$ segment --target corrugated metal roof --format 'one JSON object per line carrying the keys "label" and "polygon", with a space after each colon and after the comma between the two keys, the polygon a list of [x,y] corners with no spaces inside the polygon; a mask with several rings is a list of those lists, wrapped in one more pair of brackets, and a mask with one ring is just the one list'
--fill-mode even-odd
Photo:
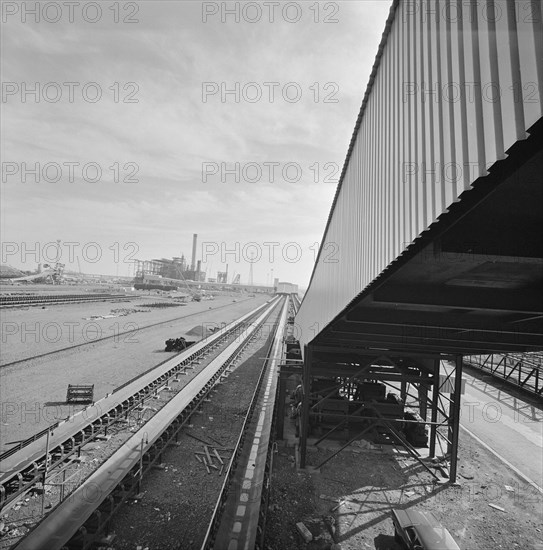
{"label": "corrugated metal roof", "polygon": [[[303,344],[309,342],[335,318],[379,280],[413,256],[428,235],[443,229],[444,220],[451,224],[450,212],[457,212],[454,205],[472,193],[472,183],[487,175],[490,167],[507,156],[507,152],[517,141],[526,139],[528,130],[542,117],[543,49],[540,5],[534,6],[528,0],[473,2],[468,7],[464,1],[414,3],[395,0],[392,5],[352,137],[308,289],[297,316]],[[435,16],[413,9],[413,5],[433,8]],[[521,16],[523,3],[530,7],[531,18]],[[456,19],[441,10],[455,8]],[[458,97],[446,96],[460,89]]]}

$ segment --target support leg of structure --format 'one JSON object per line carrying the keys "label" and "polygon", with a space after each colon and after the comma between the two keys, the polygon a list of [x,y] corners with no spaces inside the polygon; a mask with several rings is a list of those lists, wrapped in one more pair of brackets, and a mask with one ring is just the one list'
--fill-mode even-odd
{"label": "support leg of structure", "polygon": [[451,393],[452,401],[451,403],[452,429],[451,454],[450,459],[450,482],[452,483],[456,482],[458,452],[459,430],[462,380],[462,364],[463,366],[462,356],[456,356],[455,382],[453,395]]}
{"label": "support leg of structure", "polygon": [[427,411],[428,390],[428,386],[426,384],[421,383],[418,390],[419,400],[419,411],[422,418],[426,421]]}
{"label": "support leg of structure", "polygon": [[440,360],[436,359],[434,362],[434,384],[432,390],[431,419],[430,437],[429,448],[429,456],[433,458],[435,456],[437,432],[437,426],[436,426],[438,414],[440,383]]}
{"label": "support leg of structure", "polygon": [[286,402],[286,390],[287,380],[285,375],[280,373],[279,376],[278,399],[278,407],[276,419],[276,439],[281,440],[284,438],[284,425]]}
{"label": "support leg of structure", "polygon": [[307,440],[309,430],[309,415],[310,393],[311,384],[310,381],[310,377],[312,357],[312,351],[311,347],[306,345],[304,351],[303,378],[303,394],[302,409],[300,419],[300,468],[306,468]]}
{"label": "support leg of structure", "polygon": [[401,398],[404,402],[405,403],[407,395],[407,384],[405,381],[401,381],[400,388],[400,396]]}

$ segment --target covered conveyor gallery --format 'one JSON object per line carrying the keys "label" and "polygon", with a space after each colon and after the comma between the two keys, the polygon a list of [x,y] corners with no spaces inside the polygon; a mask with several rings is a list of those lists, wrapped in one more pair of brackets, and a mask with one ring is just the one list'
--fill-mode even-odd
{"label": "covered conveyor gallery", "polygon": [[[300,422],[301,466],[307,463],[307,444],[343,431],[346,444],[372,430],[383,430],[417,457],[416,446],[406,440],[407,424],[421,422],[393,410],[409,401],[428,428],[429,456],[445,456],[450,462],[450,481],[456,478],[463,357],[499,353],[522,353],[543,350],[543,133],[542,109],[543,79],[543,33],[540,3],[525,3],[537,13],[529,20],[517,16],[524,3],[506,0],[429,2],[394,2],[359,115],[308,290],[296,317],[303,354],[303,397]],[[491,83],[501,92],[490,101],[483,94],[484,83]],[[454,102],[438,91],[454,85],[461,91]],[[446,15],[442,3],[455,7],[455,18]],[[434,82],[434,94],[417,93]],[[533,82],[535,94],[514,93],[528,88]],[[420,6],[433,6],[433,16]],[[330,259],[331,242],[337,253]],[[475,83],[468,95],[468,82]],[[316,434],[313,426],[323,424]]]}

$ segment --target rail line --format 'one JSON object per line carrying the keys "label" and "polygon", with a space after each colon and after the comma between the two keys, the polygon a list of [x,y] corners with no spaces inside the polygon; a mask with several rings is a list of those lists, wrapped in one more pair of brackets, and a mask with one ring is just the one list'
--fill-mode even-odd
{"label": "rail line", "polygon": [[[28,438],[26,447],[13,449],[1,454],[2,472],[0,476],[0,511],[4,509],[27,492],[37,483],[43,480],[44,473],[52,471],[80,452],[81,447],[93,440],[99,435],[107,433],[108,428],[120,420],[127,418],[128,414],[163,387],[172,379],[192,368],[229,339],[238,335],[254,317],[271,304],[263,304],[200,342],[138,377],[124,387],[54,426],[54,436],[47,429],[38,439]],[[45,436],[49,437],[46,445],[44,441]]]}
{"label": "rail line", "polygon": [[293,294],[291,295],[292,301],[292,306],[294,311],[294,315],[296,315],[297,314],[300,307],[301,303],[300,299],[297,294]]}
{"label": "rail line", "polygon": [[[191,317],[208,312],[204,310],[182,316],[150,324],[133,329],[115,333],[111,335],[66,347],[25,358],[14,361],[8,363],[0,364],[0,369],[31,361],[63,352],[106,341],[114,338],[140,332],[144,330]],[[231,302],[223,305],[215,307],[214,311],[231,306]]]}
{"label": "rail line", "polygon": [[60,295],[26,296],[0,296],[0,308],[6,308],[13,307],[47,305],[88,302],[107,301],[118,301],[123,302],[131,300],[132,296],[107,294],[58,294]]}
{"label": "rail line", "polygon": [[273,457],[272,446],[273,422],[275,406],[278,369],[283,353],[283,339],[289,308],[288,298],[284,303],[274,338],[247,413],[243,427],[228,467],[226,477],[221,490],[201,550],[224,550],[259,549],[264,547],[264,536],[269,484]]}
{"label": "rail line", "polygon": [[281,300],[275,298],[244,317],[245,323],[243,335],[230,344],[183,388],[161,409],[73,492],[68,498],[61,502],[14,547],[18,549],[39,549],[54,550],[62,547],[83,549],[90,548],[105,531],[110,517],[122,504],[127,497],[138,492],[143,473],[159,461],[167,446],[175,441],[181,429],[201,406],[215,385],[220,382],[228,368],[234,364],[255,336],[262,325]]}

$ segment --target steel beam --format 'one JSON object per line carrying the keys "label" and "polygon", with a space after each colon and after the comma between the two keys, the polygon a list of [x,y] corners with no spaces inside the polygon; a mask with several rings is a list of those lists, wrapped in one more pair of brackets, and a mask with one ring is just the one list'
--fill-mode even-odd
{"label": "steel beam", "polygon": [[[412,315],[412,318],[406,318],[403,311],[404,322],[393,322],[381,320],[377,318],[369,318],[363,319],[345,317],[341,319],[341,322],[352,325],[366,325],[378,327],[390,327],[399,329],[404,327],[429,331],[438,331],[443,330],[461,332],[469,331],[481,333],[495,333],[497,332],[506,334],[538,336],[539,332],[530,332],[510,330],[506,330],[505,327],[497,326],[493,329],[489,329],[487,324],[485,325],[477,324],[473,321],[463,326],[448,324],[443,324],[444,316],[437,316],[428,320],[426,324],[422,324],[418,321],[418,317]],[[504,324],[506,325],[524,322],[530,320],[537,320],[543,316],[536,316],[509,322]]]}
{"label": "steel beam", "polygon": [[303,378],[303,391],[302,412],[300,418],[300,468],[306,468],[307,440],[309,430],[309,399],[311,384],[311,369],[313,350],[312,346],[306,345],[304,349]]}
{"label": "steel beam", "polygon": [[461,399],[462,372],[463,362],[463,358],[459,355],[456,359],[455,377],[454,394],[453,392],[450,406],[451,408],[451,419],[452,435],[450,461],[450,483],[456,483],[458,450],[459,430]]}
{"label": "steel beam", "polygon": [[481,311],[504,311],[508,313],[539,314],[543,313],[539,307],[540,293],[532,290],[516,290],[500,289],[498,302],[495,290],[491,289],[437,285],[403,285],[389,285],[378,290],[373,295],[373,301],[380,303],[393,303],[395,307],[402,306],[418,306],[423,305],[427,308],[440,310],[447,308]]}
{"label": "steel beam", "polygon": [[281,368],[280,372],[278,384],[278,408],[276,414],[276,439],[284,439],[284,423],[286,403],[286,393],[287,377],[283,375],[283,372]]}
{"label": "steel beam", "polygon": [[[371,380],[384,381],[399,382],[422,383],[431,384],[434,380],[429,377],[423,377],[425,378],[415,376],[403,375],[400,373],[383,374],[370,372],[364,377]],[[313,376],[321,376],[325,377],[338,376],[350,376],[353,371],[340,367],[333,366],[328,370],[313,368],[312,373]]]}
{"label": "steel beam", "polygon": [[[362,337],[366,340],[371,341],[375,341],[385,338],[393,343],[392,340],[399,341],[410,340],[427,343],[440,342],[444,341],[463,344],[468,343],[489,345],[497,341],[502,343],[506,332],[499,329],[492,331],[487,330],[483,333],[479,334],[480,330],[468,328],[461,330],[444,327],[425,327],[423,334],[408,334],[408,329],[413,329],[413,333],[419,329],[408,324],[402,325],[405,330],[401,332],[396,329],[378,332],[374,330],[371,332],[367,329],[355,330],[346,330],[342,327],[338,328],[330,329],[329,333],[335,338],[335,335],[350,337]],[[513,345],[518,339],[520,332],[518,331],[514,332],[510,331],[511,339],[510,341]],[[538,334],[522,333],[527,337],[532,336],[534,341],[535,346],[542,336]],[[487,339],[480,339],[487,335]]]}
{"label": "steel beam", "polygon": [[[361,355],[377,357],[383,356],[385,354],[393,357],[408,358],[415,356],[446,359],[454,359],[454,354],[434,353],[428,353],[398,352],[393,350],[377,348],[372,349],[364,348],[355,348],[357,347],[348,348],[324,341],[323,341],[318,345],[313,345],[313,353],[329,353],[338,354],[341,356],[346,356]],[[348,342],[353,343],[350,339]]]}
{"label": "steel beam", "polygon": [[359,438],[373,427],[373,424],[371,424],[365,428],[355,436],[349,440],[338,450],[334,452],[334,453],[319,464],[316,469],[320,469],[322,466],[341,452],[352,443]]}
{"label": "steel beam", "polygon": [[[399,343],[391,342],[387,337],[364,339],[364,333],[354,333],[352,338],[339,338],[327,333],[321,338],[321,343],[342,351],[342,353],[369,353],[374,354],[378,352],[399,355],[416,355],[429,357],[433,356],[425,350],[434,351],[434,356],[449,357],[459,355],[485,355],[493,352],[502,353],[512,352],[521,353],[532,351],[540,351],[542,343],[522,343],[508,342],[504,344],[490,341],[486,347],[478,346],[470,347],[468,339],[465,346],[450,345],[445,337],[440,344],[428,344],[422,341],[418,344]],[[366,348],[345,348],[350,344],[366,345]],[[439,353],[444,349],[444,353]]]}
{"label": "steel beam", "polygon": [[434,360],[434,380],[432,388],[431,420],[429,450],[429,457],[435,457],[435,452],[437,432],[437,428],[436,424],[437,420],[439,404],[440,378],[440,360]]}

